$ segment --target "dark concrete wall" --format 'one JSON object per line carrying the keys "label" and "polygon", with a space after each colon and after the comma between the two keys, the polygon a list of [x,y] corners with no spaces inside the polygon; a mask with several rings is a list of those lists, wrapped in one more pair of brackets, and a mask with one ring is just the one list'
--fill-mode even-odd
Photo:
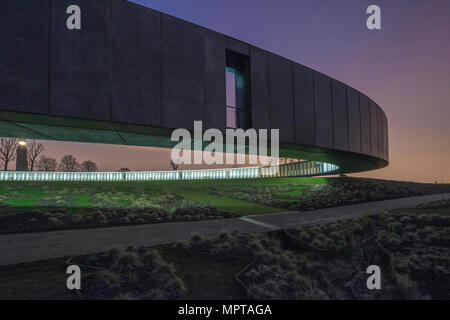
{"label": "dark concrete wall", "polygon": [[388,139],[389,133],[388,120],[386,115],[383,111],[383,132],[384,132],[383,136],[384,144],[384,159],[389,159],[389,137]]}
{"label": "dark concrete wall", "polygon": [[380,106],[376,106],[377,112],[376,111],[377,121],[377,156],[381,158],[383,157],[383,152],[384,148],[383,141],[383,127],[382,116],[382,112],[381,108],[378,107]]}
{"label": "dark concrete wall", "polygon": [[[45,114],[168,128],[182,127],[192,129],[194,120],[203,120],[205,128],[225,128],[226,121],[225,98],[225,77],[226,49],[249,58],[250,89],[248,102],[251,106],[251,123],[254,128],[279,128],[281,142],[354,152],[388,159],[388,125],[386,116],[381,108],[363,94],[330,77],[284,58],[243,42],[168,15],[122,0],[1,0],[0,35],[3,43],[0,52],[0,110]],[[82,8],[82,30],[68,30],[66,26],[66,8],[74,3]]]}
{"label": "dark concrete wall", "polygon": [[205,68],[204,60],[205,56],[204,45],[204,35],[203,31],[200,27],[179,19],[165,15],[162,15],[163,51],[162,49],[163,60],[163,125],[172,128],[184,128],[193,129],[193,121],[203,119],[205,99]]}
{"label": "dark concrete wall", "polygon": [[[110,64],[111,8],[112,2],[105,0],[82,1],[78,0],[51,0],[50,55],[50,98],[49,107],[51,115],[85,118],[100,120],[110,120]],[[66,10],[71,4],[82,6],[82,30],[67,30],[66,25],[67,15]]]}
{"label": "dark concrete wall", "polygon": [[383,128],[383,159],[389,159],[389,141],[388,134],[389,136],[388,127],[388,121],[385,113],[383,112],[381,113],[381,117]]}
{"label": "dark concrete wall", "polygon": [[226,48],[230,50],[246,56],[249,56],[250,54],[250,46],[247,44],[243,42],[232,38],[226,37]]}
{"label": "dark concrete wall", "polygon": [[252,112],[253,127],[260,129],[270,129],[270,118],[269,95],[268,69],[267,52],[252,46],[251,51],[250,67],[251,77]]}
{"label": "dark concrete wall", "polygon": [[307,145],[315,145],[316,130],[315,125],[316,121],[315,116],[314,91],[314,72],[310,69],[295,63],[293,68],[295,116],[295,143]]}
{"label": "dark concrete wall", "polygon": [[349,151],[358,153],[361,152],[361,126],[360,105],[360,101],[359,92],[352,88],[347,87],[348,114],[348,131]]}
{"label": "dark concrete wall", "polygon": [[334,148],[347,151],[348,149],[348,130],[347,97],[347,90],[346,86],[342,83],[336,80],[332,80],[332,95],[333,117]]}
{"label": "dark concrete wall", "polygon": [[316,145],[322,147],[329,148],[333,148],[333,115],[332,106],[331,83],[331,78],[328,77],[316,71],[314,74],[315,102],[316,122]]}
{"label": "dark concrete wall", "polygon": [[369,153],[373,156],[378,156],[378,136],[377,115],[377,107],[375,103],[371,100],[369,98],[369,102],[370,126],[370,139],[371,153]]}
{"label": "dark concrete wall", "polygon": [[111,119],[114,121],[158,126],[162,125],[161,84],[161,50],[160,46],[161,34],[161,17],[159,13],[151,10],[141,10],[139,6],[120,1],[114,1],[112,9],[111,88]]}
{"label": "dark concrete wall", "polygon": [[365,154],[371,154],[371,135],[370,124],[371,126],[370,118],[370,114],[369,99],[364,95],[360,93],[360,106],[361,128],[361,152]]}
{"label": "dark concrete wall", "polygon": [[271,128],[280,129],[280,141],[293,143],[295,135],[294,130],[294,112],[293,97],[292,74],[292,62],[277,55],[269,53],[268,58],[269,91],[270,119]]}
{"label": "dark concrete wall", "polygon": [[217,128],[223,130],[226,125],[226,110],[224,107],[226,101],[224,68],[225,62],[225,37],[222,35],[213,31],[205,30],[205,71],[206,75],[205,92],[206,95],[205,116],[206,121],[205,126],[211,128]]}
{"label": "dark concrete wall", "polygon": [[48,69],[49,13],[49,1],[26,0],[22,1],[12,0],[1,0],[0,6],[0,109],[5,110],[41,113],[48,113]]}

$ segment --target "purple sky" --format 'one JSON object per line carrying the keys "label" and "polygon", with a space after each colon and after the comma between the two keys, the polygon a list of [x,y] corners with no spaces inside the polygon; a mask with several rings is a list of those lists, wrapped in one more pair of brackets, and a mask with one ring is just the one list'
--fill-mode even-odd
{"label": "purple sky", "polygon": [[[420,181],[450,181],[450,0],[397,0],[393,1],[337,0],[239,0],[135,0],[135,2],[245,41],[313,68],[344,82],[365,93],[380,105],[386,113],[389,120],[390,148],[390,166],[384,169],[368,173],[363,176]],[[47,147],[48,153],[59,157],[69,149],[82,160],[89,159],[97,161],[101,170],[116,170],[118,166],[127,166],[135,170],[148,168],[147,164],[151,163],[151,168],[165,169],[170,158],[167,151],[143,148],[80,145],[51,142]],[[380,5],[382,12],[382,31],[369,31],[366,27],[366,8],[372,4]],[[126,148],[129,155],[122,165],[116,165],[113,155],[119,156]]]}

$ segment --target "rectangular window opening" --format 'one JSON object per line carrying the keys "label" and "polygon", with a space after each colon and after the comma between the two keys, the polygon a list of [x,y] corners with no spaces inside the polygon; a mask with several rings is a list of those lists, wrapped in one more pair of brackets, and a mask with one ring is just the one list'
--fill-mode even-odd
{"label": "rectangular window opening", "polygon": [[250,84],[250,57],[228,50],[226,52],[226,66],[225,70],[226,82],[226,128],[237,128],[247,129],[252,127],[251,115]]}

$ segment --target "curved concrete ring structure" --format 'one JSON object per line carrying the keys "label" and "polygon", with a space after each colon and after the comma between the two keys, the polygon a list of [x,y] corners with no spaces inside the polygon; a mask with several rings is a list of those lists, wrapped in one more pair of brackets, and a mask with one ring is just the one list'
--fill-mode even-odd
{"label": "curved concrete ring structure", "polygon": [[[236,90],[236,127],[262,129],[280,128],[280,156],[332,163],[339,167],[338,173],[363,171],[381,168],[388,164],[388,127],[386,115],[380,107],[365,95],[334,79],[297,63],[238,40],[162,13],[122,0],[1,0],[0,5],[2,16],[0,20],[0,135],[36,139],[94,142],[145,146],[173,147],[169,134],[175,128],[193,128],[194,120],[202,120],[205,128],[218,128],[225,131],[227,122],[225,69],[233,70],[240,82]],[[81,10],[81,30],[71,30],[66,27],[67,9],[71,5],[78,5]]]}

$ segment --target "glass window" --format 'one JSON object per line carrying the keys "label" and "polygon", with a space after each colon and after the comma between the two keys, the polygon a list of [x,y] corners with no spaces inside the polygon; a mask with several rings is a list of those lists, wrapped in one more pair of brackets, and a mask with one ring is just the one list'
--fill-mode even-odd
{"label": "glass window", "polygon": [[227,128],[237,128],[237,115],[236,108],[228,107],[226,108],[227,112]]}
{"label": "glass window", "polygon": [[227,67],[226,70],[226,124],[227,128],[237,128],[238,124],[237,108],[236,95],[236,71],[232,68]]}
{"label": "glass window", "polygon": [[226,106],[236,108],[236,75],[234,69],[228,68],[226,68]]}

